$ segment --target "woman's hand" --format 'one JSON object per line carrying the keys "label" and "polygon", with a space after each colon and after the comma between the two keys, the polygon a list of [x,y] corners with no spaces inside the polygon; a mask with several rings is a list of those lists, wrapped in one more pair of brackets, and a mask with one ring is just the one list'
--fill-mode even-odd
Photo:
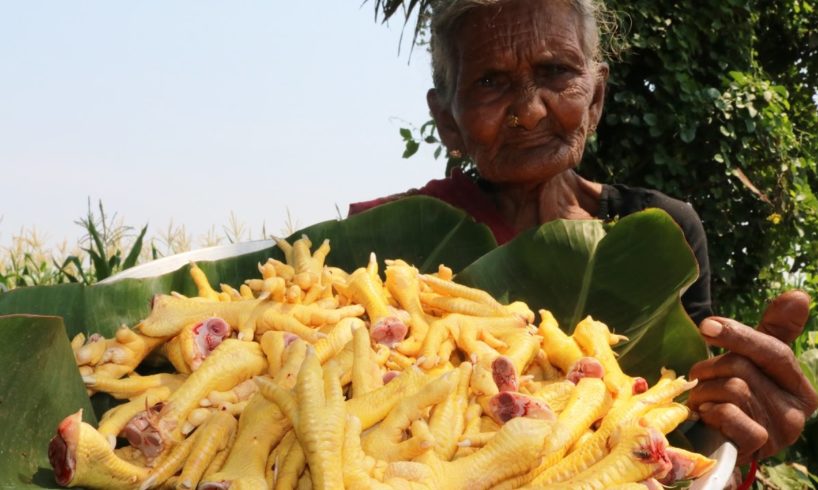
{"label": "woman's hand", "polygon": [[700,380],[689,396],[688,404],[692,410],[698,411],[703,422],[719,431],[738,446],[738,459],[740,464],[773,455],[796,440],[803,429],[806,419],[818,408],[818,396],[802,372],[799,364],[789,344],[801,333],[808,317],[809,295],[800,291],[789,291],[776,298],[767,308],[757,329],[750,328],[734,320],[720,317],[709,317],[701,322],[700,331],[708,344],[726,349],[727,353],[695,364],[690,371],[690,378]]}

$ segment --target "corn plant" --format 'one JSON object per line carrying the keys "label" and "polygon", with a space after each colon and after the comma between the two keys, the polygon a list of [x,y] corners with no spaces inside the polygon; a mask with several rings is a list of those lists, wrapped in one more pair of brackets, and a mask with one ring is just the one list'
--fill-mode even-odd
{"label": "corn plant", "polygon": [[13,236],[10,246],[0,249],[5,257],[0,264],[0,291],[18,287],[53,284],[66,282],[66,277],[56,262],[55,255],[61,255],[66,247],[64,243],[59,249],[56,254],[45,248],[43,238],[36,228],[28,228]]}
{"label": "corn plant", "polygon": [[[43,236],[34,228],[25,228],[11,238],[10,246],[0,247],[0,292],[20,287],[58,284],[71,282],[89,285],[135,265],[169,255],[185,252],[197,247],[208,247],[254,239],[255,233],[232,212],[227,223],[219,229],[216,224],[196,240],[183,224],[176,224],[171,220],[165,229],[153,236],[147,236],[147,224],[136,233],[134,228],[126,225],[116,213],[112,214],[107,213],[101,201],[93,208],[89,200],[87,214],[74,222],[84,230],[83,236],[71,247],[66,241],[53,250],[46,245]],[[282,233],[286,237],[299,227],[287,209],[287,218]],[[261,238],[270,238],[264,225],[261,230]]]}
{"label": "corn plant", "polygon": [[[132,228],[122,224],[122,220],[117,218],[116,212],[113,216],[106,215],[102,202],[98,201],[99,217],[93,213],[89,200],[87,216],[75,222],[88,232],[80,241],[89,244],[81,249],[88,254],[88,264],[75,254],[67,257],[60,267],[61,272],[72,282],[80,282],[88,284],[107,278],[117,272],[133,267],[138,262],[148,225],[144,226],[130,245],[130,250],[123,256],[124,240]],[[76,273],[70,273],[67,266],[74,266]]]}

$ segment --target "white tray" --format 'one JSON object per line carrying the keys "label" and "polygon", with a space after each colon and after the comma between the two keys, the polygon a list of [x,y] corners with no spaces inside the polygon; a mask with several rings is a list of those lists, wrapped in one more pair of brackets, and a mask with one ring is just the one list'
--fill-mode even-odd
{"label": "white tray", "polygon": [[701,424],[696,424],[685,434],[699,453],[700,452],[717,461],[716,466],[707,474],[699,478],[690,486],[690,490],[723,490],[729,482],[736,464],[737,454],[737,449],[735,445],[728,441],[718,432]]}

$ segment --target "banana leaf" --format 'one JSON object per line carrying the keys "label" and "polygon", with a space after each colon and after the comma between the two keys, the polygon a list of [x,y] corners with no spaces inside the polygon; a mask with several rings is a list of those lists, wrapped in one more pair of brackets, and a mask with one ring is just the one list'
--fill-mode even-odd
{"label": "banana leaf", "polygon": [[0,317],[0,373],[0,419],[3,429],[0,433],[0,488],[21,488],[56,487],[46,450],[59,422],[66,416],[82,408],[84,421],[96,425],[96,418],[75,363],[62,320],[56,317],[18,315]]}
{"label": "banana leaf", "polygon": [[[524,299],[534,308],[550,308],[565,326],[590,313],[643,345],[624,352],[622,361],[647,376],[664,364],[686,372],[681,366],[704,356],[705,348],[679,303],[680,291],[692,282],[696,274],[695,261],[681,233],[666,213],[651,211],[623,219],[606,233],[602,223],[591,221],[553,222],[522,236],[498,249],[488,229],[454,208],[433,199],[419,197],[388,204],[345,220],[320,223],[293,234],[291,240],[307,234],[315,246],[328,237],[332,247],[327,263],[349,270],[367,264],[371,250],[381,259],[402,258],[428,272],[443,262],[459,272],[458,279],[484,288],[503,299]],[[60,419],[84,406],[88,416],[93,416],[78,377],[67,338],[78,332],[97,331],[109,337],[121,323],[132,325],[147,315],[152,295],[174,291],[190,295],[196,293],[186,268],[148,279],[128,279],[93,286],[69,285],[20,289],[0,294],[0,313],[37,313],[63,316],[66,328],[52,322],[45,331],[38,327],[40,320],[7,325],[8,320],[0,321],[0,342],[5,350],[0,357],[0,372],[15,374],[3,382],[4,393],[22,393],[26,395],[5,398],[0,406],[0,423],[4,428],[0,458],[9,460],[0,467],[0,487],[10,481],[13,488],[54,487],[45,455],[48,440]],[[282,258],[276,248],[221,260],[199,263],[212,283],[240,284],[244,279],[258,276],[256,264],[270,256]],[[51,356],[70,367],[69,372],[52,369],[48,380],[39,381],[45,357]],[[80,399],[52,389],[53,385],[80,392]],[[32,410],[42,398],[49,398],[49,411]],[[31,360],[25,359],[31,352],[48,352]],[[25,460],[4,457],[11,453],[29,457]],[[19,418],[20,412],[37,419]]]}
{"label": "banana leaf", "polygon": [[[316,247],[326,238],[330,238],[332,250],[326,263],[351,271],[367,264],[372,251],[379,259],[402,258],[414,264],[425,273],[435,270],[443,262],[458,271],[497,245],[488,227],[477,223],[463,212],[435,199],[419,196],[384,205],[341,221],[325,221],[299,231],[288,238],[290,242],[306,234]],[[110,337],[121,324],[133,325],[149,314],[151,298],[156,294],[174,291],[193,296],[196,292],[186,266],[179,270],[148,279],[128,279],[89,286],[78,284],[21,288],[0,294],[0,314],[24,313],[60,316],[64,319],[69,337],[79,332],[90,333],[97,332]],[[226,283],[237,287],[246,279],[259,276],[257,264],[271,257],[283,260],[283,255],[276,246],[261,251],[211,262],[198,263],[213,284]]]}
{"label": "banana leaf", "polygon": [[667,213],[656,208],[624,217],[606,232],[601,221],[557,220],[523,234],[507,244],[488,253],[457,275],[457,281],[487,290],[502,301],[523,300],[534,310],[544,308],[551,311],[563,329],[570,332],[581,319],[588,315],[606,323],[616,332],[628,336],[630,340],[618,346],[621,365],[626,372],[644,377],[650,381],[657,379],[661,368],[666,366],[684,375],[695,362],[706,358],[707,349],[695,326],[681,306],[681,293],[694,282],[698,274],[696,259],[681,230]]}

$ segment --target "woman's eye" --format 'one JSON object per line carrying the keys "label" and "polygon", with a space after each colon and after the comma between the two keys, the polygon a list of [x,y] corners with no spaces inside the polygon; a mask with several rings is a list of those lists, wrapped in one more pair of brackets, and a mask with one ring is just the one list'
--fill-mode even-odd
{"label": "woman's eye", "polygon": [[568,67],[564,65],[558,65],[546,65],[541,69],[545,75],[561,75],[568,71]]}
{"label": "woman's eye", "polygon": [[489,76],[485,76],[480,78],[479,78],[477,82],[477,85],[483,88],[491,88],[495,86],[496,84],[496,79],[493,77]]}
{"label": "woman's eye", "polygon": [[501,75],[497,74],[488,74],[484,75],[477,79],[476,85],[481,88],[497,88],[502,86],[504,82],[505,78]]}
{"label": "woman's eye", "polygon": [[540,67],[539,71],[541,75],[551,77],[563,75],[570,72],[572,70],[567,65],[559,64],[548,64]]}

